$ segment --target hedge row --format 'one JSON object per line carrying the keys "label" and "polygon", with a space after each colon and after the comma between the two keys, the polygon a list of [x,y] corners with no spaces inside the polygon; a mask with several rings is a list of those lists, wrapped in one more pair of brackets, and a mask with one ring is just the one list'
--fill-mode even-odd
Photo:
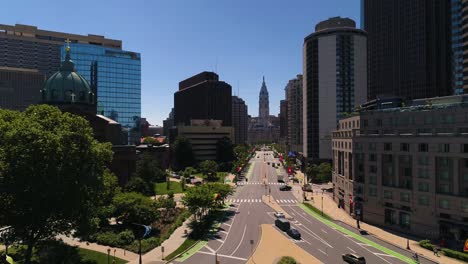
{"label": "hedge row", "polygon": [[[442,248],[441,250],[444,254],[445,256],[457,259],[468,262],[468,254],[454,250],[446,248]],[[424,248],[432,251],[434,249],[435,245],[431,244],[430,240],[421,240],[420,242],[419,240],[419,245]]]}

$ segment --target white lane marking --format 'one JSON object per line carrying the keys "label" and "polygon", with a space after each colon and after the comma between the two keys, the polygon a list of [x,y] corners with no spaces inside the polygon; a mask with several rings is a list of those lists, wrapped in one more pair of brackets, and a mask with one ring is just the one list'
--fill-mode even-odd
{"label": "white lane marking", "polygon": [[226,234],[227,234],[229,233],[223,230],[219,230],[219,232]]}
{"label": "white lane marking", "polygon": [[326,230],[321,229],[322,232],[328,234],[328,232],[324,231]]}
{"label": "white lane marking", "polygon": [[250,199],[248,199],[247,202],[250,203]]}
{"label": "white lane marking", "polygon": [[347,247],[348,249],[354,253],[355,253],[357,252],[349,247]]}
{"label": "white lane marking", "polygon": [[224,244],[224,241],[220,239],[215,239],[218,241]]}
{"label": "white lane marking", "polygon": [[223,224],[228,226],[231,227],[231,225],[226,223],[223,223]]}
{"label": "white lane marking", "polygon": [[215,253],[215,251],[207,245],[205,245],[206,248],[213,253]]}
{"label": "white lane marking", "polygon": [[291,213],[291,215],[295,216],[295,213]]}
{"label": "white lane marking", "polygon": [[279,200],[276,200],[276,203],[279,203]]}
{"label": "white lane marking", "polygon": [[319,251],[326,255],[329,255],[320,249],[318,249]]}
{"label": "white lane marking", "polygon": [[[238,257],[230,256],[219,254],[216,255],[219,257],[221,257],[233,259],[244,261],[247,261],[247,259]],[[214,255],[216,254],[212,253],[201,251],[196,252],[198,253],[210,255]]]}
{"label": "white lane marking", "polygon": [[243,241],[245,234],[247,225],[246,227],[245,225],[244,229],[243,234],[239,243],[235,250],[230,254],[230,256],[234,255],[238,249],[241,245]]}

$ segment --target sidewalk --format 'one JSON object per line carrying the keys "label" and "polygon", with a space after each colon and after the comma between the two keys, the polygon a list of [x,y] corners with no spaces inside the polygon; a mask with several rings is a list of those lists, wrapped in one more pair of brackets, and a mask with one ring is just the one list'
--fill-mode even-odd
{"label": "sidewalk", "polygon": [[69,237],[62,235],[59,236],[57,236],[57,238],[62,239],[64,243],[81,248],[87,249],[103,253],[107,255],[108,253],[108,249],[111,249],[110,253],[112,257],[113,255],[114,257],[114,249],[115,251],[115,256],[124,260],[129,261],[133,260],[134,259],[138,259],[138,255],[132,252],[119,248],[115,248],[107,246],[96,244],[97,243],[82,242],[75,238]]}
{"label": "sidewalk", "polygon": [[[188,224],[191,220],[190,216],[183,224],[183,225],[176,229],[172,235],[159,246],[148,252],[142,256],[142,263],[165,263],[167,262],[162,260],[162,256],[161,247],[164,247],[164,256],[168,255],[174,251],[182,245],[186,239],[187,235],[185,234],[185,230],[187,230],[187,234],[191,233],[190,232],[190,227],[189,229]],[[138,257],[135,258],[127,264],[139,264]]]}
{"label": "sidewalk", "polygon": [[[325,213],[335,219],[356,228],[356,220],[342,209],[338,208],[337,204],[333,200],[329,195],[325,194],[323,197],[323,209]],[[406,248],[407,243],[407,239],[393,234],[384,230],[361,221],[360,224],[361,229],[365,230],[370,234],[382,240],[401,248]],[[465,263],[458,260],[441,255],[438,257],[434,256],[432,251],[430,251],[419,246],[418,241],[409,240],[411,250],[427,258],[440,263],[449,264],[456,264]],[[321,208],[321,200],[322,194],[313,194],[307,193],[307,197],[312,201],[306,201],[319,209]],[[310,197],[314,197],[314,200],[311,200]]]}

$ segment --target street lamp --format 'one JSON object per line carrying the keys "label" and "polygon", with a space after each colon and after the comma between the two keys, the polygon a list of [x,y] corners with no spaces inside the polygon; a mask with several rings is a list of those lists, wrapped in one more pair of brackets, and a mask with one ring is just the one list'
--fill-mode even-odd
{"label": "street lamp", "polygon": [[323,196],[324,190],[322,190],[321,203],[322,213],[322,217],[323,215]]}
{"label": "street lamp", "polygon": [[110,253],[111,249],[109,247],[107,250],[108,255],[107,253],[107,263],[110,264]]}
{"label": "street lamp", "polygon": [[[133,223],[133,225],[140,226],[144,228],[145,230],[143,234],[139,240],[139,248],[138,252],[139,256],[139,264],[142,264],[141,245],[141,240],[146,237],[151,233],[151,227],[146,225],[141,224]],[[109,250],[110,252],[110,249]]]}

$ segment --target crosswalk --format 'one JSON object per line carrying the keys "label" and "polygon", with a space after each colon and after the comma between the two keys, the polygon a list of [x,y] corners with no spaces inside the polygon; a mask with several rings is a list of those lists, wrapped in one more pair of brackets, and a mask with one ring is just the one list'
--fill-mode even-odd
{"label": "crosswalk", "polygon": [[[228,202],[233,203],[239,204],[240,203],[260,203],[263,201],[260,199],[227,199]],[[298,203],[298,201],[294,199],[276,199],[278,200],[274,200],[279,204],[294,204]]]}
{"label": "crosswalk", "polygon": [[[237,185],[262,185],[265,183],[261,182],[237,182]],[[286,183],[272,182],[270,182],[266,184],[270,185],[286,185]]]}

